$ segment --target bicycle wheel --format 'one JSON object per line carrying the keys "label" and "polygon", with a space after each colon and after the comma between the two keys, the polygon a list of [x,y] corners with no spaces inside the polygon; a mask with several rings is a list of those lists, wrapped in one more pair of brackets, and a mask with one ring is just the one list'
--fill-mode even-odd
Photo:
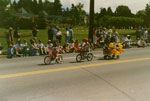
{"label": "bicycle wheel", "polygon": [[63,63],[63,59],[62,55],[58,55],[57,59],[56,60],[57,63],[59,64]]}
{"label": "bicycle wheel", "polygon": [[82,58],[81,54],[78,54],[76,57],[76,61],[79,62],[81,62]]}
{"label": "bicycle wheel", "polygon": [[50,56],[46,56],[44,59],[45,66],[46,65],[52,64],[51,63],[51,57]]}
{"label": "bicycle wheel", "polygon": [[88,61],[92,61],[93,57],[93,54],[92,53],[88,53],[87,58]]}

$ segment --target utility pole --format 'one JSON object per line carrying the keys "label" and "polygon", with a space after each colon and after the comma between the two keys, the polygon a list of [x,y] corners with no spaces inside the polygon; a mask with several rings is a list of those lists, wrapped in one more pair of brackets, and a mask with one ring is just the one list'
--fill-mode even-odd
{"label": "utility pole", "polygon": [[93,43],[93,39],[94,29],[94,0],[90,0],[90,15],[89,28],[89,33],[88,37]]}

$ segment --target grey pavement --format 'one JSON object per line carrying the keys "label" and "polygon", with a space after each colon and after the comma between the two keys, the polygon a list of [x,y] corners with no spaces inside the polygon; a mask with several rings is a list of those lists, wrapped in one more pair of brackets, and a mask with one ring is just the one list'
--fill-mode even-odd
{"label": "grey pavement", "polygon": [[[24,76],[9,78],[4,79],[0,79],[0,101],[150,101],[150,60],[146,60],[142,61],[138,61],[126,63],[117,64],[113,64],[101,66],[94,66],[91,68],[81,68],[77,69],[46,73]],[[88,65],[101,63],[118,61],[150,57],[150,48],[134,48],[125,50],[125,53],[121,54],[120,60],[102,60],[102,51],[97,51],[93,52],[96,57],[90,62],[85,61],[80,63],[76,63],[75,58],[76,54],[67,54],[63,55],[64,59],[64,63],[62,64],[44,65],[43,60],[45,56],[36,57],[14,58],[15,59],[0,58],[0,76],[3,75],[28,72],[44,70],[55,69],[60,69],[66,67],[70,68],[74,66]]]}

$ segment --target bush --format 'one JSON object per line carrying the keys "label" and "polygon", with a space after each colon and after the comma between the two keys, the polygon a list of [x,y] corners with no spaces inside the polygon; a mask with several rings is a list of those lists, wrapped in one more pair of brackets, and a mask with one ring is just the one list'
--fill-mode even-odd
{"label": "bush", "polygon": [[39,29],[45,29],[47,26],[46,20],[41,18],[35,18],[34,21],[34,23],[31,18],[21,18],[15,21],[17,22],[13,25],[16,27],[17,26],[21,29],[32,29],[34,25],[37,25]]}
{"label": "bush", "polygon": [[121,27],[125,28],[128,28],[130,26],[135,27],[143,25],[143,20],[139,18],[123,17],[112,17],[108,19],[107,24],[113,26],[115,26],[117,28],[123,28]]}

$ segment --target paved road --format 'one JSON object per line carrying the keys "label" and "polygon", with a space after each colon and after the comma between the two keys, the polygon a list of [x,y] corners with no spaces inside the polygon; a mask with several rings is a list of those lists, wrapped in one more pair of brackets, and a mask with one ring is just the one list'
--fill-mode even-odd
{"label": "paved road", "polygon": [[135,48],[133,49],[128,49],[125,53],[121,55],[121,60],[102,60],[102,52],[98,51],[94,52],[96,58],[91,62],[87,62],[87,61],[79,63],[75,63],[75,58],[76,54],[68,54],[62,56],[66,59],[64,64],[44,65],[43,62],[43,56],[39,57],[16,58],[12,59],[0,59],[0,101],[150,101],[150,48]]}

